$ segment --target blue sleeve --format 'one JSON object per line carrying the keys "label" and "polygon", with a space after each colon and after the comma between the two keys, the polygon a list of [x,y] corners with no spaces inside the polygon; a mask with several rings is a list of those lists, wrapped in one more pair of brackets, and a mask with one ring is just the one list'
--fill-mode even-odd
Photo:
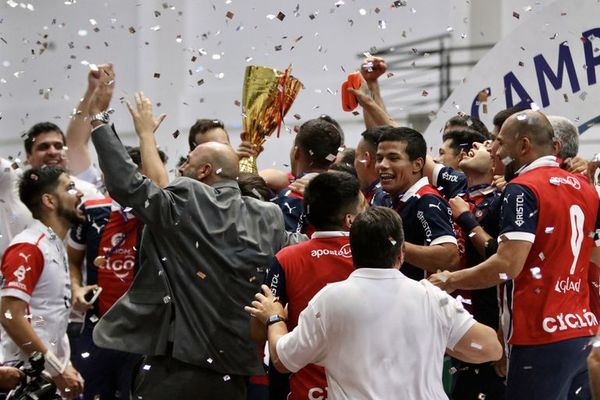
{"label": "blue sleeve", "polygon": [[511,240],[524,240],[534,242],[538,219],[538,203],[536,197],[527,187],[516,184],[508,184],[504,190],[501,208],[500,236],[504,235]]}
{"label": "blue sleeve", "polygon": [[382,189],[381,188],[377,188],[373,197],[371,201],[371,205],[374,206],[380,206],[390,208],[392,207],[392,200],[390,195]]}
{"label": "blue sleeve", "polygon": [[290,189],[285,188],[274,201],[280,208],[283,214],[284,218],[285,230],[292,233],[301,232],[302,228],[303,204],[303,198],[294,197],[289,195]]}
{"label": "blue sleeve", "polygon": [[445,201],[438,197],[433,195],[425,195],[419,199],[417,210],[417,219],[425,234],[425,245],[448,243],[452,243],[456,244],[456,237],[451,220],[451,212]]}
{"label": "blue sleeve", "polygon": [[283,268],[276,257],[274,257],[268,269],[266,280],[265,284],[270,288],[273,293],[275,297],[279,297],[279,301],[285,306],[288,302],[287,298],[285,280],[285,272]]}
{"label": "blue sleeve", "polygon": [[455,170],[450,167],[442,167],[438,174],[436,184],[437,188],[446,199],[449,199],[464,193],[467,191],[467,179],[465,174]]}
{"label": "blue sleeve", "polygon": [[87,245],[87,237],[90,221],[90,215],[86,211],[84,204],[80,207],[86,216],[86,221],[81,223],[77,223],[72,225],[69,231],[69,237],[72,243],[83,246]]}

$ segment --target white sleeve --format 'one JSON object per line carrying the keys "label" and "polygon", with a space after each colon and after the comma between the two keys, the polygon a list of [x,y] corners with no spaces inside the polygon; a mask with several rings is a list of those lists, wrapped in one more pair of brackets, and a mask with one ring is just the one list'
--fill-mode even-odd
{"label": "white sleeve", "polygon": [[102,181],[101,175],[97,168],[92,165],[90,165],[87,169],[78,174],[76,177],[81,180],[89,183],[95,186],[99,190],[101,191],[104,185]]}
{"label": "white sleeve", "polygon": [[278,356],[283,365],[291,372],[296,372],[308,364],[312,363],[319,364],[325,359],[327,346],[325,333],[318,304],[311,302],[300,314],[297,327],[290,333],[281,337],[276,346]]}
{"label": "white sleeve", "polygon": [[445,292],[441,290],[424,279],[421,282],[431,297],[432,301],[431,306],[440,319],[446,341],[446,347],[452,350],[457,343],[476,322],[470,313],[464,309],[463,305],[457,300]]}
{"label": "white sleeve", "polygon": [[436,162],[433,169],[432,173],[432,177],[431,182],[432,180],[432,186],[437,187],[438,183],[438,178],[441,171],[444,166],[443,164],[439,163]]}

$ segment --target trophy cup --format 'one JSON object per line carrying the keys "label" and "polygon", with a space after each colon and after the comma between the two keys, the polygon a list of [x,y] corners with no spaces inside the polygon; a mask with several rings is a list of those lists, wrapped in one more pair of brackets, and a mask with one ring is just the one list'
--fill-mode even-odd
{"label": "trophy cup", "polygon": [[[274,69],[261,66],[247,66],[245,73],[242,101],[242,112],[243,117],[242,124],[245,134],[242,139],[255,145],[259,155],[263,148],[263,144],[276,128],[278,128],[278,138],[283,119],[296,97],[303,84],[291,75],[291,65],[283,72]],[[240,159],[240,172],[257,173],[256,157]]]}

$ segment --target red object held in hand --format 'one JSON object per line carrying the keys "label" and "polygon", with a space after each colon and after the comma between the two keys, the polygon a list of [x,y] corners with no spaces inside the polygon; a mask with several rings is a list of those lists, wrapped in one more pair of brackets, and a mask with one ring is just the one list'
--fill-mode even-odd
{"label": "red object held in hand", "polygon": [[359,89],[361,85],[361,77],[360,72],[355,72],[350,74],[349,74],[347,79],[342,85],[341,91],[342,99],[342,106],[343,110],[349,112],[353,110],[358,106],[358,102],[356,96],[348,91],[348,88]]}

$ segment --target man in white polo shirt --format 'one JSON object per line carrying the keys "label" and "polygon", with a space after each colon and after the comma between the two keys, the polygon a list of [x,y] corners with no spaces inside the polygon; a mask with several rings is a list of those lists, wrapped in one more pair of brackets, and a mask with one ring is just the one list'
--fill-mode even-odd
{"label": "man in white polo shirt", "polygon": [[409,279],[399,271],[404,255],[404,237],[401,218],[392,209],[373,207],[356,217],[350,231],[350,243],[355,270],[347,280],[328,285],[319,292],[300,315],[298,326],[288,334],[285,322],[285,311],[267,286],[263,285],[264,295],[259,293],[251,306],[246,307],[247,312],[267,325],[270,353],[275,367],[282,372],[290,371],[294,372],[311,363],[323,366],[327,375],[329,399],[447,399],[442,386],[442,365],[445,352],[467,362],[480,363],[499,359],[503,353],[495,332],[491,328],[476,322],[460,303],[425,280],[419,282]]}
{"label": "man in white polo shirt", "polygon": [[14,237],[3,256],[1,265],[2,281],[0,292],[0,321],[3,329],[1,334],[2,354],[5,364],[25,360],[35,351],[45,355],[45,370],[52,378],[64,397],[75,398],[82,392],[83,384],[78,373],[69,363],[70,350],[66,332],[71,304],[71,287],[66,252],[63,242],[66,234],[72,224],[85,221],[85,217],[79,206],[83,194],[77,189],[71,177],[60,167],[35,168],[24,172],[19,185],[19,197],[35,218],[30,227]]}

